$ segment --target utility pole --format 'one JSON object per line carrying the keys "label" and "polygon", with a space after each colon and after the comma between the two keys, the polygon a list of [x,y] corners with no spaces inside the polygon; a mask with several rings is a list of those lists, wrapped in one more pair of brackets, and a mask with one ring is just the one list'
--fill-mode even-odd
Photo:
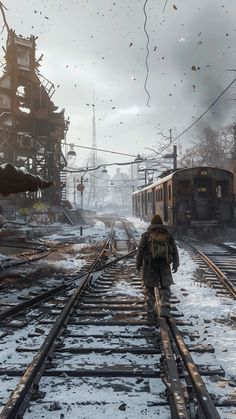
{"label": "utility pole", "polygon": [[[176,170],[177,168],[177,145],[173,145],[173,152],[171,153],[166,154],[162,157],[167,158],[172,158],[173,160],[173,169]],[[170,135],[170,144],[172,144],[172,129],[169,129]]]}
{"label": "utility pole", "polygon": [[236,156],[236,124],[234,124],[234,135],[233,133],[234,137],[234,153]]}
{"label": "utility pole", "polygon": [[177,145],[173,145],[173,168],[174,170],[177,169]]}

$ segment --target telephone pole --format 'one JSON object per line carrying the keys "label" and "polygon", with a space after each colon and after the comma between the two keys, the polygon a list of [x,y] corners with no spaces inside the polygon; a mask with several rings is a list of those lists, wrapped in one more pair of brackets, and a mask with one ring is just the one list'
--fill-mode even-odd
{"label": "telephone pole", "polygon": [[[167,158],[172,158],[173,160],[173,169],[176,170],[177,168],[177,145],[173,145],[173,152],[171,153],[166,154],[162,157]],[[172,144],[172,129],[169,129],[170,137],[169,136],[170,140],[170,144]]]}

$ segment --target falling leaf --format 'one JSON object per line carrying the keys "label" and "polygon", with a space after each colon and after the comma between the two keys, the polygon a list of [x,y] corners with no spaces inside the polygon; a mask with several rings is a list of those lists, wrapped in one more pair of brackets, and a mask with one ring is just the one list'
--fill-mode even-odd
{"label": "falling leaf", "polygon": [[157,47],[155,45],[154,50],[155,52],[157,48]]}
{"label": "falling leaf", "polygon": [[129,45],[130,48],[133,44],[132,41]]}
{"label": "falling leaf", "polygon": [[177,8],[174,4],[173,6],[173,9],[176,10],[177,10]]}
{"label": "falling leaf", "polygon": [[196,71],[197,70],[195,65],[192,65],[191,69],[194,71]]}
{"label": "falling leaf", "polygon": [[116,109],[116,107],[112,107],[112,110]]}
{"label": "falling leaf", "polygon": [[50,18],[46,16],[43,18],[48,19]]}

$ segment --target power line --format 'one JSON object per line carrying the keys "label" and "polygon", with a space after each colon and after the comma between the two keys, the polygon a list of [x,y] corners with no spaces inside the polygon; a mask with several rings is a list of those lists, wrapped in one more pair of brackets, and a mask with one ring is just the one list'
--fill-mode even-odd
{"label": "power line", "polygon": [[118,152],[104,149],[97,148],[84,146],[73,144],[67,144],[72,146],[75,147],[82,148],[86,149],[95,150],[108,153],[122,155],[132,157],[137,157],[137,155],[130,154]]}
{"label": "power line", "polygon": [[[120,166],[130,165],[134,164],[138,164],[138,162],[136,161],[133,161],[129,162],[124,162],[104,163],[96,167],[87,167],[78,169],[74,168],[67,167],[65,170],[65,168],[61,171],[64,173],[79,173],[92,171],[97,170],[102,167],[113,166],[115,165]],[[153,161],[153,159],[143,159],[141,163],[148,161]]]}
{"label": "power line", "polygon": [[[203,116],[211,109],[224,94],[234,83],[235,83],[236,79],[235,77],[232,82],[225,88],[211,104],[193,123],[181,132],[178,136],[174,138],[172,143],[176,141],[184,134],[191,129],[194,125],[198,123]],[[164,146],[161,151],[162,152],[171,145],[169,144],[165,146]]]}

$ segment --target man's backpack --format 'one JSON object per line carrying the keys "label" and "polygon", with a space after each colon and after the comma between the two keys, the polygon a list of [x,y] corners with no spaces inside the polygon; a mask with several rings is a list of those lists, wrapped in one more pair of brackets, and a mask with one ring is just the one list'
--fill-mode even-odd
{"label": "man's backpack", "polygon": [[149,240],[149,250],[154,261],[160,260],[167,263],[171,263],[173,260],[173,252],[172,247],[169,242],[169,236],[168,232],[158,231],[153,231],[150,233]]}

